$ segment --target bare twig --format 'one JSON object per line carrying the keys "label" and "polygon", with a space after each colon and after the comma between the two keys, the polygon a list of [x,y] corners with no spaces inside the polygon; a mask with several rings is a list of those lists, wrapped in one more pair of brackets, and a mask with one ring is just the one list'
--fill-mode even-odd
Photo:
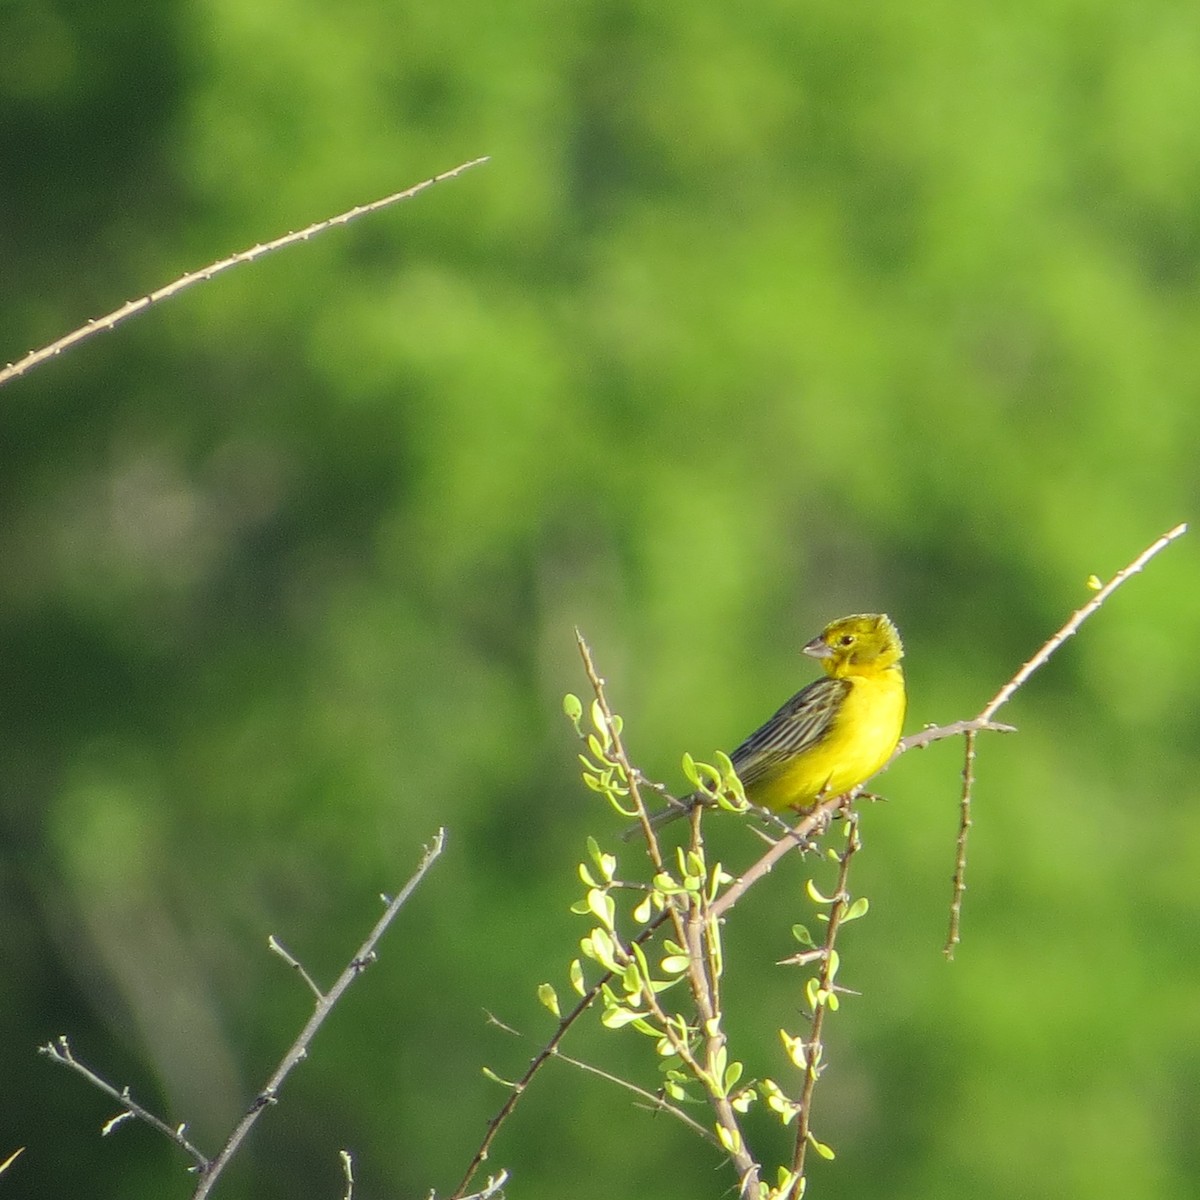
{"label": "bare twig", "polygon": [[296,1039],[236,1127],[215,1159],[200,1170],[201,1178],[192,1200],[205,1200],[226,1165],[236,1152],[263,1110],[276,1102],[280,1088],[294,1067],[306,1057],[309,1045],[317,1031],[350,985],[375,958],[375,946],[442,851],[445,843],[445,830],[439,829],[431,845],[427,847],[415,872],[397,896],[388,903],[384,913],[332,987],[318,999],[313,1013]]}
{"label": "bare twig", "polygon": [[20,1147],[10,1154],[0,1165],[0,1175],[4,1174],[8,1169],[20,1156],[24,1151],[25,1147]]}
{"label": "bare twig", "polygon": [[[959,943],[965,876],[968,833],[971,825],[971,803],[974,778],[975,734],[977,730],[1002,728],[991,721],[995,714],[1062,645],[1077,632],[1084,621],[1098,610],[1119,586],[1143,569],[1158,554],[1187,531],[1187,523],[1180,523],[1165,533],[1098,589],[1090,601],[1076,611],[998,691],[973,721],[959,723],[966,736],[966,745],[961,798],[959,831],[957,837],[948,933],[943,951],[948,959],[953,959],[955,946]],[[931,734],[943,734],[942,730],[931,730],[906,741],[901,750],[910,749],[938,739]]]}
{"label": "bare twig", "polygon": [[975,746],[976,732],[972,730],[966,733],[963,771],[962,775],[963,783],[960,801],[960,820],[956,846],[955,865],[952,880],[952,897],[947,938],[943,951],[948,959],[953,959],[955,945],[959,943],[963,896],[966,888],[965,879],[967,840],[971,822],[971,806],[974,777]]}
{"label": "bare twig", "polygon": [[273,934],[268,937],[268,945],[271,950],[278,955],[299,974],[312,992],[318,1002],[324,998],[323,993],[304,967],[278,940]]}
{"label": "bare twig", "polygon": [[1033,673],[1046,663],[1056,650],[1069,638],[1074,635],[1085,620],[1098,610],[1114,591],[1135,574],[1140,573],[1153,558],[1187,531],[1187,523],[1180,523],[1164,534],[1098,590],[1091,600],[1075,612],[1068,620],[998,692],[979,714],[979,719],[989,720],[1029,678]]}
{"label": "bare twig", "polygon": [[696,1121],[680,1108],[666,1100],[662,1094],[651,1093],[628,1080],[621,1078],[591,1064],[564,1054],[556,1049],[554,1056],[564,1062],[584,1072],[589,1073],[629,1091],[643,1100],[646,1108],[653,1112],[664,1112],[674,1117],[720,1150],[720,1145],[714,1134],[708,1129]]}
{"label": "bare twig", "polygon": [[331,218],[324,219],[265,243],[261,243],[190,273],[138,299],[129,302],[103,317],[95,318],[49,345],[30,352],[16,362],[0,369],[0,386],[27,373],[35,367],[96,334],[113,329],[118,325],[155,304],[241,264],[254,261],[270,253],[309,239],[332,228],[345,225],[356,219],[415,196],[436,184],[453,178],[489,160],[484,156],[461,164],[404,190],[366,204],[357,206]]}
{"label": "bare twig", "polygon": [[66,1036],[61,1036],[38,1050],[53,1062],[71,1068],[94,1086],[114,1099],[124,1107],[122,1113],[105,1124],[103,1132],[108,1134],[125,1118],[131,1115],[146,1123],[185,1151],[194,1161],[194,1170],[205,1171],[210,1166],[209,1159],[185,1137],[185,1124],[173,1127],[134,1100],[128,1087],[118,1089],[91,1070],[75,1057]]}
{"label": "bare twig", "polygon": [[[703,1138],[719,1148],[719,1143],[714,1134],[660,1094],[652,1093],[629,1081],[606,1071],[592,1064],[565,1054],[556,1046],[551,1056],[568,1065],[611,1083],[632,1093],[645,1102],[644,1106],[654,1112],[665,1112],[679,1120]],[[491,1013],[487,1013],[489,1023],[509,1034],[523,1040],[530,1040],[527,1035],[507,1024]]]}
{"label": "bare twig", "polygon": [[942,726],[931,725],[901,740],[893,757],[883,769],[903,753],[924,748],[936,742],[958,736],[986,731],[1004,733],[1017,733],[1016,727],[981,717],[971,719],[959,721]]}
{"label": "bare twig", "polygon": [[346,1186],[343,1196],[343,1200],[353,1200],[354,1181],[352,1156],[345,1149],[339,1151],[339,1157],[342,1165]]}

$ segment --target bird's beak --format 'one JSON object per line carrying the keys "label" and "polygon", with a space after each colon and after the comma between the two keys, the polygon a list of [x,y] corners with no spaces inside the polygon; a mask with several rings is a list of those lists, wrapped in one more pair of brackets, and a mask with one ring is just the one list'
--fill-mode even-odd
{"label": "bird's beak", "polygon": [[824,659],[833,656],[834,652],[833,649],[818,637],[811,641],[803,647],[802,653],[817,659]]}

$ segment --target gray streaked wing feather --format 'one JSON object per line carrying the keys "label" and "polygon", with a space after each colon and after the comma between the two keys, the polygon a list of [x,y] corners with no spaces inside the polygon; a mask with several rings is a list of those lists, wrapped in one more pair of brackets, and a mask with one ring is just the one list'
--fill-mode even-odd
{"label": "gray streaked wing feather", "polygon": [[812,683],[794,695],[763,725],[746,739],[731,755],[732,763],[744,786],[749,787],[771,773],[780,764],[818,743],[829,729],[841,701],[851,686],[848,680],[825,677]]}

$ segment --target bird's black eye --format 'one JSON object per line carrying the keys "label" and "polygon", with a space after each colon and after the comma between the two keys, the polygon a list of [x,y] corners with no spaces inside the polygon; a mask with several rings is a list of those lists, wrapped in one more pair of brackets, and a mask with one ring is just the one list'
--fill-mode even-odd
{"label": "bird's black eye", "polygon": [[853,645],[855,641],[854,635],[848,634],[843,634],[839,640],[839,644],[847,647]]}

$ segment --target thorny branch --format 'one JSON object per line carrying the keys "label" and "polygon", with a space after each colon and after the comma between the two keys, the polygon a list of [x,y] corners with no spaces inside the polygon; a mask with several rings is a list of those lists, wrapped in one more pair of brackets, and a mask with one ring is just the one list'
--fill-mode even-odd
{"label": "thorny branch", "polygon": [[[210,1159],[185,1137],[186,1124],[173,1127],[133,1100],[128,1088],[117,1089],[75,1058],[65,1035],[39,1049],[53,1061],[72,1069],[94,1086],[117,1100],[123,1107],[122,1113],[105,1124],[104,1133],[111,1132],[126,1116],[136,1117],[169,1138],[192,1158],[199,1181],[192,1200],[204,1200],[264,1109],[275,1103],[282,1085],[295,1066],[305,1058],[313,1037],[352,982],[375,960],[375,946],[443,850],[446,832],[440,828],[432,842],[425,850],[418,867],[400,892],[388,902],[384,912],[332,987],[322,994],[297,961],[282,951],[273,936],[270,940],[273,949],[298,969],[316,996],[314,1012],[263,1088],[253,1101],[215,1158]],[[352,1189],[352,1179],[347,1166],[348,1188]]]}
{"label": "thorny branch", "polygon": [[[1096,593],[1089,602],[1074,612],[1071,616],[988,702],[973,723],[976,728],[990,728],[993,716],[1063,644],[1076,633],[1084,621],[1096,612],[1115,591],[1131,577],[1141,572],[1151,560],[1187,531],[1187,523],[1180,523],[1161,536],[1107,582],[1097,588]],[[943,953],[952,960],[955,946],[960,942],[960,927],[965,878],[968,831],[971,825],[971,805],[974,776],[975,744],[973,734],[968,732],[966,738],[959,829],[957,840],[948,931]]]}
{"label": "thorny branch", "polygon": [[345,225],[358,218],[411,198],[440,182],[447,181],[489,160],[484,156],[462,164],[423,181],[407,189],[369,203],[357,206],[336,216],[318,221],[300,230],[291,232],[266,243],[261,243],[190,273],[99,318],[95,318],[49,345],[30,352],[16,362],[0,369],[0,387],[73,346],[101,332],[108,331],[151,306],[174,296],[196,284],[206,281],[236,266],[254,261],[273,252],[312,238],[331,228]]}

